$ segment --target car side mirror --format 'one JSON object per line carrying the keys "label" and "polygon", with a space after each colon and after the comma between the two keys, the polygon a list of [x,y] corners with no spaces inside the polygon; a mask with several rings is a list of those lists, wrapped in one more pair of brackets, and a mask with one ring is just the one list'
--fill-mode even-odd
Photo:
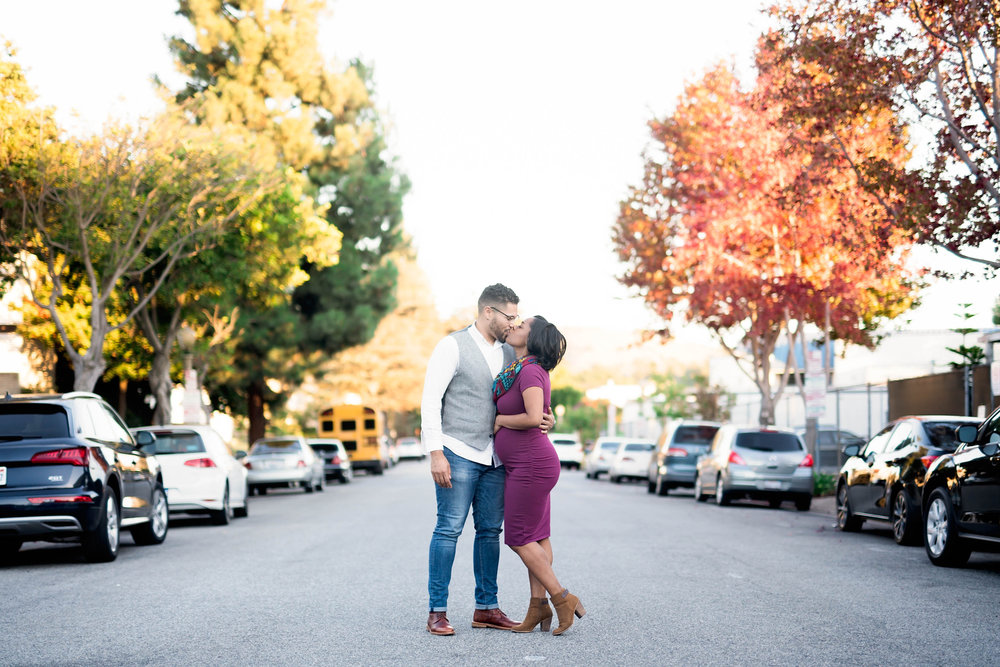
{"label": "car side mirror", "polygon": [[156,436],[150,431],[138,431],[135,436],[136,438],[136,442],[139,448],[144,450],[155,444],[156,440]]}
{"label": "car side mirror", "polygon": [[844,456],[849,458],[852,457],[856,457],[860,452],[860,446],[856,444],[852,444],[844,447],[843,452]]}
{"label": "car side mirror", "polygon": [[978,428],[976,426],[971,424],[968,424],[957,427],[956,432],[956,436],[960,443],[961,442],[967,444],[975,442]]}

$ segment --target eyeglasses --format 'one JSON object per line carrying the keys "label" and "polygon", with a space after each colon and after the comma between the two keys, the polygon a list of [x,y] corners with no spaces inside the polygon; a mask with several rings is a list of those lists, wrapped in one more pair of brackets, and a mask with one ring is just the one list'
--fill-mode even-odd
{"label": "eyeglasses", "polygon": [[505,317],[508,322],[513,322],[518,319],[518,315],[510,315],[492,306],[489,306],[492,310],[500,314]]}

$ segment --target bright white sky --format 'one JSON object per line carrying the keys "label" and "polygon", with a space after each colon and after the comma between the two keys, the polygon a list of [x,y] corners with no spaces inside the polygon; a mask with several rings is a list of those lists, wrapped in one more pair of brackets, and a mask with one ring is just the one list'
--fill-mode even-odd
{"label": "bright white sky", "polygon": [[[449,0],[332,0],[333,13],[320,34],[328,56],[341,63],[358,56],[375,67],[378,103],[391,124],[390,144],[414,185],[405,203],[405,222],[442,314],[470,313],[483,286],[503,281],[520,295],[522,314],[543,314],[561,326],[597,326],[626,329],[656,326],[644,306],[614,279],[620,270],[609,238],[619,202],[641,175],[641,151],[647,140],[646,121],[669,111],[683,84],[720,59],[734,59],[742,73],[748,72],[753,45],[764,24],[756,0],[624,0],[614,3],[514,0],[501,4]],[[173,15],[176,0],[0,0],[0,35],[12,41],[42,103],[54,105],[69,126],[71,109],[79,113],[78,127],[94,129],[110,116],[132,118],[159,108],[148,78],[155,73],[169,81],[175,76],[164,36],[186,31],[186,24]],[[926,306],[912,314],[913,327],[942,328],[958,326],[956,303],[969,300],[979,314],[972,325],[989,327],[989,312],[1000,288],[997,282],[944,284],[925,293]]]}

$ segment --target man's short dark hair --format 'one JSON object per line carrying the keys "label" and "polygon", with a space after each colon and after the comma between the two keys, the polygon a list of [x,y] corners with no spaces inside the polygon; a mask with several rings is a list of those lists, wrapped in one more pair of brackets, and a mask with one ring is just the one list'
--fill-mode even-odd
{"label": "man's short dark hair", "polygon": [[478,311],[481,313],[486,306],[502,307],[508,303],[519,304],[519,298],[511,289],[499,283],[496,283],[485,288],[479,298],[478,303]]}

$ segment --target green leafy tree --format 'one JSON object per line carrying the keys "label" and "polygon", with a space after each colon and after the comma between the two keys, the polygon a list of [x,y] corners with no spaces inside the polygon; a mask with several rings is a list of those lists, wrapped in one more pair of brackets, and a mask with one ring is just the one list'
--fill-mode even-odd
{"label": "green leafy tree", "polygon": [[[978,330],[973,327],[964,326],[951,329],[951,331],[962,335],[962,344],[955,348],[947,346],[947,350],[960,356],[962,360],[958,362],[949,362],[953,368],[958,369],[981,364],[985,361],[985,352],[982,347],[974,345],[965,345],[967,335],[977,332]],[[973,304],[969,303],[961,303],[962,312],[956,314],[963,322],[967,322],[971,319],[975,317],[975,313],[970,310]]]}
{"label": "green leafy tree", "polygon": [[319,0],[291,0],[272,10],[264,0],[201,2],[181,0],[179,13],[191,22],[196,37],[191,42],[176,36],[171,42],[179,70],[189,79],[176,98],[199,100],[198,123],[237,122],[269,142],[276,159],[309,176],[309,195],[327,206],[327,222],[343,234],[342,247],[336,264],[303,257],[300,264],[310,279],[294,290],[291,301],[241,304],[239,333],[230,367],[211,380],[220,402],[233,406],[245,402],[249,419],[248,440],[264,435],[267,407],[279,404],[307,370],[315,369],[321,354],[329,355],[370,339],[380,319],[392,309],[397,270],[388,256],[401,244],[402,199],[410,185],[388,154],[373,103],[371,74],[357,63],[341,70],[324,61],[318,47],[317,28],[325,3]]}

